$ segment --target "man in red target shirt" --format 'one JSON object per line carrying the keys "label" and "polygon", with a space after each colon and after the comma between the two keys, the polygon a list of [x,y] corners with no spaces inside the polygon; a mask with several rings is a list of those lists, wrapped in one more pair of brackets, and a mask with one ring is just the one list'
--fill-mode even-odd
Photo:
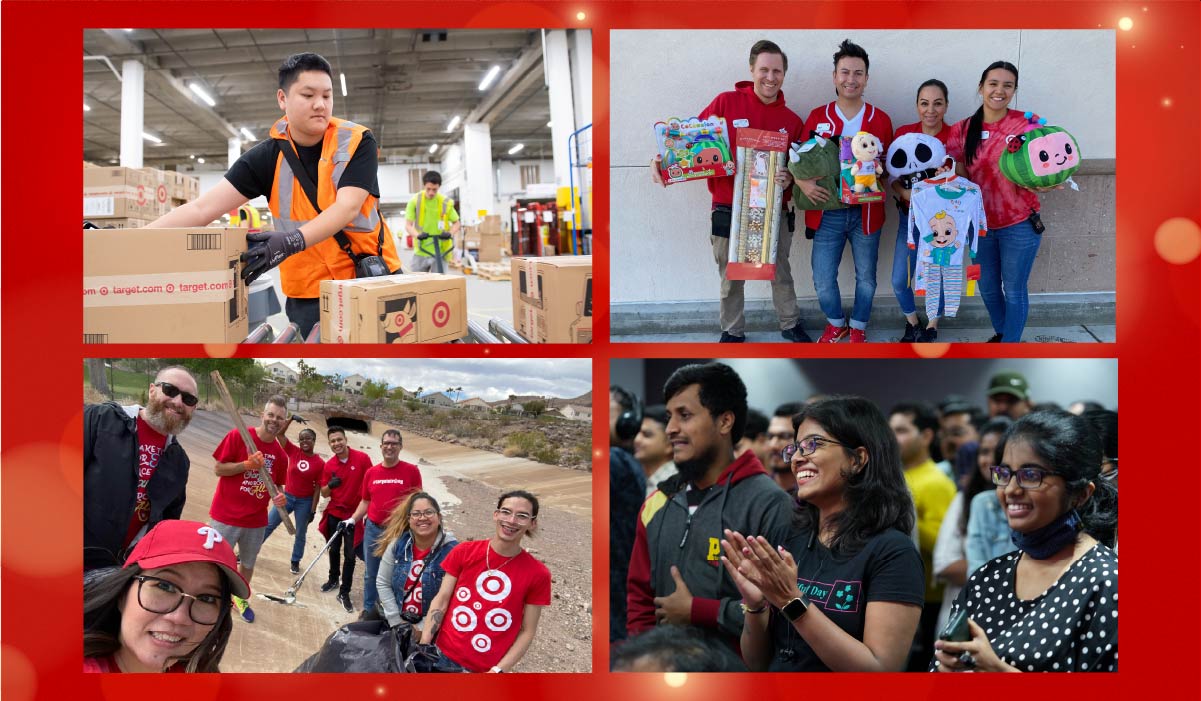
{"label": "man in red target shirt", "polygon": [[[399,456],[404,440],[397,429],[386,429],[381,436],[381,452],[384,460],[367,471],[362,484],[362,498],[351,518],[356,524],[362,524],[365,569],[363,618],[375,617],[378,600],[376,581],[381,558],[374,553],[377,539],[383,533],[388,516],[408,495],[422,487],[421,473],[416,465],[400,461]],[[366,520],[360,521],[365,514]]]}
{"label": "man in red target shirt", "polygon": [[424,661],[435,660],[438,671],[453,671],[456,666],[471,672],[508,672],[523,658],[535,636],[542,608],[551,603],[551,576],[547,567],[521,547],[522,538],[537,530],[538,499],[529,492],[518,490],[501,495],[494,516],[496,533],[490,540],[461,543],[448,554],[441,564],[445,574],[439,592],[430,606],[415,657]]}
{"label": "man in red target shirt", "polygon": [[354,611],[349,597],[354,574],[356,548],[362,540],[361,531],[355,533],[353,515],[361,500],[363,479],[372,464],[367,454],[349,447],[345,430],[337,425],[327,430],[327,440],[334,455],[325,463],[321,485],[321,495],[329,498],[319,529],[328,541],[335,540],[329,547],[330,568],[328,581],[320,588],[324,593],[339,587],[338,600],[349,614]]}
{"label": "man in red target shirt", "polygon": [[[247,582],[251,581],[258,554],[263,541],[268,521],[268,508],[273,501],[277,508],[286,508],[286,496],[280,491],[274,500],[270,499],[267,484],[261,480],[260,468],[266,468],[274,483],[281,488],[285,486],[289,460],[280,438],[289,414],[284,397],[276,395],[270,398],[264,407],[259,428],[248,429],[258,451],[250,455],[238,429],[231,429],[213,453],[215,474],[220,478],[211,504],[209,525],[219,532],[231,546],[236,545],[239,558],[239,572]],[[235,596],[233,601],[244,621],[253,622],[254,614],[245,600]]]}

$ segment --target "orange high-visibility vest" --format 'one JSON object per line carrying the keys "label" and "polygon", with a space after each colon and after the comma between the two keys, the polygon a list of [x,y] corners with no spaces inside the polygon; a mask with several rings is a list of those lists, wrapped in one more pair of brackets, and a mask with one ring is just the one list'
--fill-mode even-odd
{"label": "orange high-visibility vest", "polygon": [[[355,275],[354,263],[332,236],[288,258],[279,266],[282,290],[286,296],[294,298],[315,298],[320,296],[320,281],[328,279],[353,279]],[[343,119],[330,118],[323,140],[316,184],[319,207],[324,210],[334,205],[339,182],[368,128]],[[274,182],[268,203],[278,230],[296,230],[319,215],[308,199],[282,152],[277,155]],[[355,253],[375,255],[379,252],[379,237],[383,234],[382,256],[391,271],[402,267],[390,232],[379,212],[378,199],[369,194],[356,217],[343,228]],[[271,127],[270,137],[277,140],[281,148],[295,148],[287,134],[287,120],[284,116]]]}

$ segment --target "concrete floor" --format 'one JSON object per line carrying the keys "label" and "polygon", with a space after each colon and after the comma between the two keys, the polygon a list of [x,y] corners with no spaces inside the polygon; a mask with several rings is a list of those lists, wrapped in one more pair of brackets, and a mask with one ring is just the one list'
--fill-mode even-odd
{"label": "concrete floor", "polygon": [[[1116,341],[1116,327],[1112,325],[1073,325],[1050,327],[1027,327],[1023,336],[1023,343],[1112,343]],[[710,343],[718,341],[719,333],[677,333],[673,334],[644,334],[612,336],[613,343]],[[987,341],[995,332],[990,328],[954,328],[941,330],[937,341],[941,343],[954,342],[979,343]],[[867,339],[869,343],[882,343],[897,342],[904,328],[868,328]],[[746,334],[747,343],[789,343],[777,332],[753,331]],[[805,329],[814,340],[819,337],[823,329],[815,327]]]}
{"label": "concrete floor", "polygon": [[[486,328],[490,318],[497,317],[511,324],[513,320],[511,286],[509,281],[491,281],[483,280],[474,275],[466,275],[467,287],[468,313],[469,319],[477,322]],[[278,272],[272,271],[262,278],[272,277],[272,287],[280,302],[281,312],[268,316],[266,320],[277,333],[286,328],[289,322],[282,310],[284,298],[280,286]],[[410,269],[413,253],[411,249],[401,248],[400,253],[404,270]],[[458,269],[448,269],[449,274],[462,274]]]}

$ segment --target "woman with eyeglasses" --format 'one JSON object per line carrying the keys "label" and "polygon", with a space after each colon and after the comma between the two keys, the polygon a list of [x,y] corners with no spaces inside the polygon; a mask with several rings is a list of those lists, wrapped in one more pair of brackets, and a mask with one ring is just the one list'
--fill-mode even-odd
{"label": "woman with eyeglasses", "polygon": [[232,548],[215,529],[195,521],[168,520],[160,522],[137,543],[123,567],[104,570],[87,579],[84,589],[84,672],[216,672],[231,633],[231,596],[250,597],[249,586],[237,571],[237,562]]}
{"label": "woman with eyeglasses", "polygon": [[1002,461],[990,470],[1000,503],[1004,507],[1017,551],[992,560],[971,575],[951,615],[953,621],[960,610],[967,611],[970,639],[964,642],[938,641],[932,671],[1117,671],[1118,644],[1117,611],[1118,577],[1117,556],[1107,545],[1113,542],[1117,518],[1117,489],[1101,477],[1101,441],[1086,419],[1058,409],[1029,413],[1009,427],[1000,446]]}
{"label": "woman with eyeglasses", "polygon": [[860,397],[830,397],[806,406],[793,419],[796,440],[783,453],[797,480],[797,510],[787,543],[771,543],[756,535],[725,531],[723,564],[741,592],[746,615],[740,644],[744,660],[752,671],[902,671],[917,628],[925,597],[924,565],[910,535],[914,527],[914,506],[904,478],[898,443],[877,405]]}
{"label": "woman with eyeglasses", "polygon": [[419,627],[429,607],[440,589],[445,572],[442,568],[443,559],[458,543],[454,536],[443,529],[440,506],[435,498],[426,492],[415,492],[392,511],[378,540],[375,555],[381,558],[376,583],[379,600],[385,618],[390,626],[397,626],[403,621]]}
{"label": "woman with eyeglasses", "polygon": [[535,495],[523,490],[514,490],[501,495],[493,515],[495,533],[491,539],[460,543],[443,560],[444,577],[437,595],[428,610],[428,619],[412,658],[418,671],[457,672],[509,672],[524,656],[535,637],[542,608],[551,603],[551,576],[548,568],[521,546],[522,539],[537,532],[539,504]]}

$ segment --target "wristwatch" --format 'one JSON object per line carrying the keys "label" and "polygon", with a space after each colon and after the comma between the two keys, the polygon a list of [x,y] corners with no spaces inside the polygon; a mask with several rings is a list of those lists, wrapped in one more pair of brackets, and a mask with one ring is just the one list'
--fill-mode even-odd
{"label": "wristwatch", "polygon": [[783,605],[780,610],[783,615],[788,618],[789,621],[794,622],[801,618],[806,612],[809,606],[809,601],[802,594]]}

